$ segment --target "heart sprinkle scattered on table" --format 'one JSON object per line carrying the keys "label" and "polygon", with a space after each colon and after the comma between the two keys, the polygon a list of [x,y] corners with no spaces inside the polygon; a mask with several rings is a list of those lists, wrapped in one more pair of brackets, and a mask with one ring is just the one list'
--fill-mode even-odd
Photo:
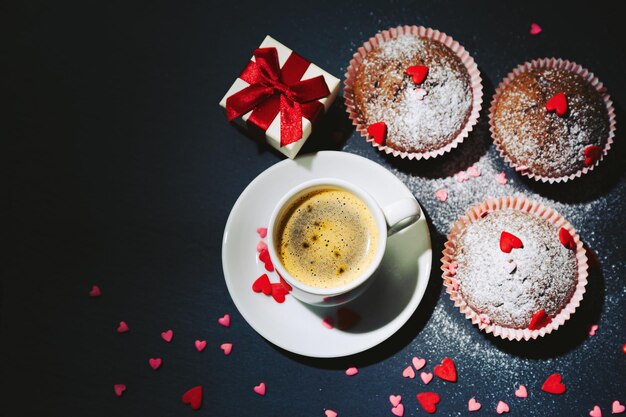
{"label": "heart sprinkle scattered on table", "polygon": [[506,175],[503,171],[495,176],[495,181],[502,185],[506,185],[507,183]]}
{"label": "heart sprinkle scattered on table", "polygon": [[402,375],[403,377],[412,379],[415,378],[415,372],[412,366],[409,366],[403,370]]}
{"label": "heart sprinkle scattered on table", "polygon": [[161,367],[162,363],[162,359],[160,358],[150,358],[149,360],[149,364],[152,369],[156,371],[157,370]]}
{"label": "heart sprinkle scattered on table", "polygon": [[566,390],[566,386],[562,382],[562,377],[558,373],[554,373],[547,378],[543,384],[541,388],[543,391],[552,394],[563,394]]}
{"label": "heart sprinkle scattered on table", "polygon": [[126,322],[124,321],[120,321],[118,326],[116,330],[117,330],[118,333],[125,333],[129,331],[129,328]]}
{"label": "heart sprinkle scattered on table", "polygon": [[173,332],[171,329],[161,333],[161,338],[167,342],[170,343],[173,337]]}
{"label": "heart sprinkle scattered on table", "polygon": [[536,23],[531,23],[530,28],[530,34],[533,35],[537,35],[541,33],[542,32],[542,28]]}
{"label": "heart sprinkle scattered on table", "polygon": [[266,384],[263,382],[259,383],[261,384],[256,385],[253,389],[253,391],[257,394],[261,396],[264,396],[266,393]]}
{"label": "heart sprinkle scattered on table", "polygon": [[122,384],[116,384],[113,386],[115,394],[119,397],[121,397],[126,390],[127,389],[126,385]]}
{"label": "heart sprinkle scattered on table", "polygon": [[424,384],[428,384],[432,379],[433,378],[433,374],[432,373],[422,372],[420,373],[420,377]]}
{"label": "heart sprinkle scattered on table", "polygon": [[436,410],[436,404],[440,402],[440,397],[437,393],[431,392],[423,392],[416,395],[418,401],[424,410],[428,413],[434,413]]}
{"label": "heart sprinkle scattered on table", "polygon": [[349,367],[345,372],[346,375],[349,376],[353,376],[358,374],[358,369],[355,367]]}
{"label": "heart sprinkle scattered on table", "polygon": [[101,295],[101,290],[98,285],[93,285],[90,291],[89,292],[89,296],[95,298],[100,297]]}
{"label": "heart sprinkle scattered on table", "polygon": [[593,409],[589,412],[589,416],[592,417],[602,417],[602,413],[600,407],[597,405],[595,405]]}
{"label": "heart sprinkle scattered on table", "polygon": [[375,143],[382,145],[386,139],[387,131],[387,127],[385,122],[377,122],[368,126],[367,130],[368,134],[372,137]]}
{"label": "heart sprinkle scattered on table", "polygon": [[595,335],[597,330],[599,326],[597,324],[593,324],[590,328],[589,332],[589,336],[593,336]]}
{"label": "heart sprinkle scattered on table", "polygon": [[477,411],[481,408],[481,404],[472,397],[468,402],[468,410],[471,412]]}
{"label": "heart sprinkle scattered on table", "polygon": [[402,399],[401,395],[390,395],[389,398],[390,403],[395,407],[396,406],[400,403]]}
{"label": "heart sprinkle scattered on table", "polygon": [[182,396],[182,402],[185,404],[189,404],[193,410],[197,410],[201,407],[202,403],[203,395],[203,390],[202,386],[196,386],[186,391]]}
{"label": "heart sprinkle scattered on table", "polygon": [[617,400],[615,400],[612,404],[612,414],[618,414],[623,413],[626,409],[626,407],[623,405]]}
{"label": "heart sprinkle scattered on table", "polygon": [[440,189],[435,192],[435,197],[441,201],[441,202],[445,202],[446,201],[448,196],[448,192],[447,189],[443,188],[445,189]]}
{"label": "heart sprinkle scattered on table", "polygon": [[496,412],[499,414],[508,413],[510,410],[508,404],[502,401],[499,401],[496,408]]}
{"label": "heart sprinkle scattered on table", "polygon": [[399,404],[391,408],[392,415],[393,414],[399,417],[403,417],[404,413],[404,408],[403,404]]}
{"label": "heart sprinkle scattered on table", "polygon": [[326,409],[325,412],[325,416],[328,417],[337,417],[338,415],[338,413],[333,410],[329,409]]}
{"label": "heart sprinkle scattered on table", "polygon": [[207,344],[206,340],[196,340],[194,343],[195,346],[198,351],[198,352],[202,352],[205,348]]}
{"label": "heart sprinkle scattered on table", "polygon": [[224,316],[218,319],[218,323],[223,326],[226,327],[230,327],[230,316],[229,314],[225,314]]}
{"label": "heart sprinkle scattered on table", "polygon": [[220,349],[223,351],[224,355],[230,355],[230,354],[232,351],[233,345],[230,343],[224,343],[220,345]]}
{"label": "heart sprinkle scattered on table", "polygon": [[528,395],[526,387],[524,385],[520,385],[516,391],[515,392],[515,396],[519,398],[527,398]]}
{"label": "heart sprinkle scattered on table", "polygon": [[412,359],[412,363],[415,368],[415,370],[419,370],[421,369],[425,366],[426,362],[427,361],[423,358],[415,357],[413,358]]}
{"label": "heart sprinkle scattered on table", "polygon": [[457,382],[457,374],[454,362],[449,358],[445,357],[440,365],[435,366],[434,370],[434,374],[440,378],[447,381],[452,382]]}

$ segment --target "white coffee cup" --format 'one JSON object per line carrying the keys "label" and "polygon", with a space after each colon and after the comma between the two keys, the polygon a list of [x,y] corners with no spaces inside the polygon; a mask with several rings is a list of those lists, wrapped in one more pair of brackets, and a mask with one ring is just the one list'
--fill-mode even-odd
{"label": "white coffee cup", "polygon": [[[293,188],[284,195],[277,204],[271,216],[268,227],[268,250],[276,271],[293,287],[291,294],[299,300],[308,304],[320,306],[333,306],[345,303],[352,300],[360,294],[370,285],[375,274],[381,263],[386,247],[387,237],[403,229],[417,221],[422,213],[417,202],[413,197],[404,197],[389,205],[381,208],[371,195],[359,187],[347,181],[331,178],[324,178],[307,181]],[[277,228],[281,223],[283,214],[289,209],[296,200],[318,189],[338,189],[347,191],[357,197],[366,204],[375,221],[378,233],[377,246],[373,259],[365,270],[353,280],[342,286],[331,288],[321,288],[310,286],[291,276],[283,265],[277,252],[276,243],[279,237]]]}

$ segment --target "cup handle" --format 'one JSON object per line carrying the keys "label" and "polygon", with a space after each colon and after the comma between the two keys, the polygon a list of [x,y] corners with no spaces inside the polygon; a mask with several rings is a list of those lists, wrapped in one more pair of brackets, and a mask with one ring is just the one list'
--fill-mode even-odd
{"label": "cup handle", "polygon": [[421,217],[421,210],[416,200],[411,197],[406,197],[383,208],[382,209],[388,228],[388,236],[392,235],[416,222]]}

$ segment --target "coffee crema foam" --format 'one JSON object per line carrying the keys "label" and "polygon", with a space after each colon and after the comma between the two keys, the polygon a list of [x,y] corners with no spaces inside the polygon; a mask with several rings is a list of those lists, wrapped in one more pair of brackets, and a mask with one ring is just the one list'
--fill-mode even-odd
{"label": "coffee crema foam", "polygon": [[331,188],[312,191],[297,199],[283,214],[277,230],[277,250],[282,264],[290,275],[307,285],[318,288],[333,288],[345,285],[357,278],[368,268],[375,256],[378,243],[378,228],[373,215],[367,205],[355,195],[345,190]]}

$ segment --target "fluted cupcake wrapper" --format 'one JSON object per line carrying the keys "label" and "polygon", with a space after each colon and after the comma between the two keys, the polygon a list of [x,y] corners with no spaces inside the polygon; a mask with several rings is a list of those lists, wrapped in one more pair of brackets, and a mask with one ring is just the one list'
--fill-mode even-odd
{"label": "fluted cupcake wrapper", "polygon": [[[538,202],[528,200],[521,196],[505,196],[507,197],[491,198],[471,208],[452,225],[441,257],[444,285],[451,299],[464,316],[483,331],[508,340],[525,340],[536,339],[552,332],[564,324],[576,310],[580,303],[586,290],[588,271],[588,263],[585,249],[583,243],[571,224],[554,210]],[[558,230],[563,226],[572,236],[576,246],[577,274],[577,281],[575,290],[567,304],[553,317],[551,323],[537,330],[509,328],[481,320],[480,314],[472,309],[463,298],[458,290],[459,284],[456,278],[455,267],[450,267],[454,262],[458,239],[469,224],[479,221],[482,214],[505,209],[513,209],[522,211],[544,219]]]}
{"label": "fluted cupcake wrapper", "polygon": [[[374,147],[395,157],[419,160],[433,158],[440,156],[454,149],[468,137],[469,133],[477,123],[482,103],[482,82],[479,71],[475,62],[468,52],[456,41],[451,37],[440,31],[420,26],[408,26],[404,25],[385,30],[372,37],[361,46],[353,56],[345,73],[344,90],[344,97],[347,113],[357,131]],[[367,54],[389,40],[405,34],[413,35],[440,42],[452,50],[461,60],[469,74],[472,98],[471,109],[469,116],[463,127],[459,131],[454,139],[446,145],[440,148],[425,152],[407,152],[398,150],[388,146],[376,143],[367,131],[368,126],[361,120],[354,103],[353,85],[359,67]]]}
{"label": "fluted cupcake wrapper", "polygon": [[[491,135],[500,154],[507,163],[518,172],[537,181],[552,183],[566,182],[593,170],[604,158],[608,153],[614,140],[616,127],[615,114],[615,110],[610,97],[603,85],[593,73],[574,62],[558,58],[543,58],[524,63],[520,65],[512,71],[504,78],[496,89],[489,110],[489,123]],[[513,81],[515,77],[527,71],[540,68],[555,68],[567,70],[579,75],[593,86],[601,95],[607,108],[609,119],[609,134],[601,156],[595,163],[576,172],[567,176],[555,177],[548,177],[535,174],[531,172],[524,166],[514,163],[504,150],[502,144],[502,140],[496,133],[494,125],[494,115],[497,102],[503,90]]]}

